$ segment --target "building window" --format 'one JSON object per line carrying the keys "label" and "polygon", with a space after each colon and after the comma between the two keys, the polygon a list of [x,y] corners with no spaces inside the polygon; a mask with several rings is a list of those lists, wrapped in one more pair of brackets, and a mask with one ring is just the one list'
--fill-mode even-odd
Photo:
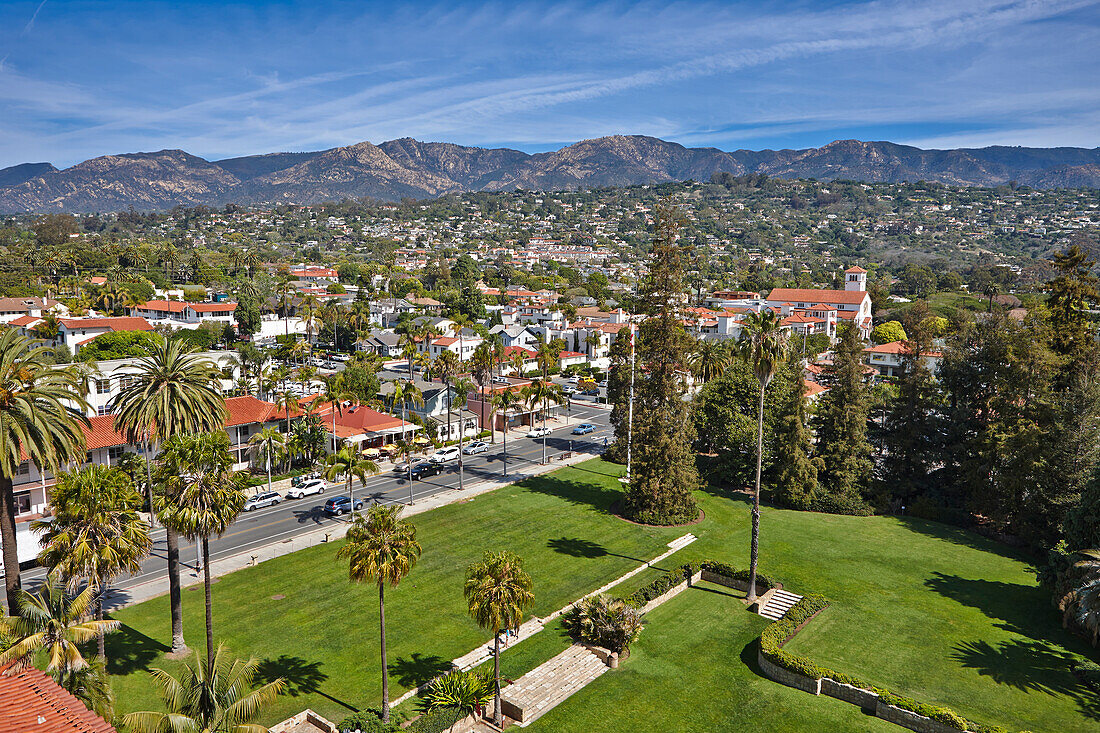
{"label": "building window", "polygon": [[124,375],[119,378],[119,389],[126,389],[133,385],[133,384],[137,382],[137,377],[132,375]]}
{"label": "building window", "polygon": [[108,404],[97,406],[96,410],[97,416],[105,416],[111,414],[112,410],[112,405]]}
{"label": "building window", "polygon": [[96,381],[96,386],[97,394],[109,394],[111,390],[110,387],[110,379],[100,379]]}
{"label": "building window", "polygon": [[122,457],[126,451],[123,446],[113,446],[108,448],[108,456],[111,463],[117,463]]}
{"label": "building window", "polygon": [[29,461],[25,461],[20,463],[15,472],[16,476],[22,476],[29,475],[29,471],[30,465]]}
{"label": "building window", "polygon": [[31,501],[30,492],[19,492],[14,495],[15,512],[16,516],[30,512],[31,508]]}

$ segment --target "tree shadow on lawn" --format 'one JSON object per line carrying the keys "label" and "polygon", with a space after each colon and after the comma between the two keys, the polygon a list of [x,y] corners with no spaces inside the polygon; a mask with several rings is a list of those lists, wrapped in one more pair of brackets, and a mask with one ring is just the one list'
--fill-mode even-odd
{"label": "tree shadow on lawn", "polygon": [[146,635],[123,623],[117,631],[106,635],[105,640],[105,649],[107,657],[106,667],[109,674],[124,676],[140,670],[145,670],[159,655],[170,651],[170,647]]}
{"label": "tree shadow on lawn", "polygon": [[410,657],[400,657],[389,663],[388,668],[389,674],[397,679],[398,683],[407,689],[417,687],[451,670],[454,666],[452,662],[436,655],[423,655],[418,652],[413,652]]}
{"label": "tree shadow on lawn", "polygon": [[[647,561],[638,558],[608,551],[605,547],[593,541],[581,538],[568,538],[563,536],[559,538],[551,538],[547,543],[547,547],[558,553],[578,558],[595,559],[610,556],[631,560],[642,564]],[[660,571],[660,567],[652,566]]]}
{"label": "tree shadow on lawn", "polygon": [[564,480],[548,474],[524,480],[521,485],[525,489],[565,500],[574,505],[590,507],[601,512],[608,513],[612,504],[623,496],[623,491],[597,483]]}
{"label": "tree shadow on lawn", "polygon": [[328,679],[328,675],[320,670],[321,662],[309,662],[297,656],[281,655],[275,659],[265,658],[259,662],[256,672],[257,683],[265,684],[281,678],[287,684],[283,694],[295,697],[306,694],[317,694],[351,711],[358,711],[355,707],[322,691],[319,686]]}
{"label": "tree shadow on lawn", "polygon": [[902,525],[911,531],[931,537],[1026,563],[1031,568],[1035,561],[1022,552],[990,538],[985,537],[973,531],[956,526],[922,518],[910,516],[890,515]]}
{"label": "tree shadow on lawn", "polygon": [[951,658],[960,663],[963,667],[976,670],[980,675],[990,677],[997,685],[1005,685],[1028,693],[1037,692],[1053,696],[1065,696],[1075,700],[1084,716],[1094,720],[1100,720],[1100,698],[1072,675],[1069,668],[1077,660],[1075,656],[1048,643],[1036,641],[1010,640],[993,645],[985,641],[964,642],[956,646]]}
{"label": "tree shadow on lawn", "polygon": [[979,610],[988,617],[1005,622],[1010,630],[1032,638],[1040,638],[1050,628],[1036,628],[1036,609],[1049,607],[1049,599],[1040,587],[980,579],[965,578],[934,571],[934,577],[925,580],[925,585],[938,594]]}

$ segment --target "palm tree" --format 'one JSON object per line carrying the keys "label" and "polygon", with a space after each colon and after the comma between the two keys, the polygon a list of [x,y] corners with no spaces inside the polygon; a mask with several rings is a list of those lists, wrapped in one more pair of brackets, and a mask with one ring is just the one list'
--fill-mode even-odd
{"label": "palm tree", "polygon": [[165,442],[160,458],[163,482],[167,490],[160,498],[159,514],[165,526],[193,540],[201,539],[206,610],[207,662],[212,666],[214,653],[209,547],[209,537],[223,534],[240,512],[247,498],[238,486],[236,476],[232,470],[233,458],[229,450],[229,437],[223,430],[217,432],[174,436]]}
{"label": "palm tree", "polygon": [[414,361],[419,351],[415,333],[407,332],[401,335],[399,342],[402,348],[402,357],[408,360],[408,366],[409,380],[413,380],[413,371]]}
{"label": "palm tree", "polygon": [[[122,390],[116,400],[115,429],[121,431],[130,444],[144,443],[147,459],[154,455],[149,444],[163,442],[175,436],[207,432],[221,428],[228,414],[220,390],[221,371],[214,362],[197,354],[177,340],[162,339],[155,344],[148,355],[137,360],[133,383]],[[173,635],[172,652],[181,656],[187,649],[183,635],[182,602],[179,563],[179,537],[174,529],[166,527],[167,560],[170,590]],[[147,486],[150,511],[153,512],[151,461],[147,461]]]}
{"label": "palm tree", "polygon": [[353,448],[349,446],[345,446],[335,453],[329,456],[326,462],[325,476],[330,481],[335,481],[340,476],[344,477],[347,491],[351,500],[351,511],[355,514],[355,506],[353,484],[353,479],[357,477],[364,486],[368,476],[377,475],[380,471],[378,465],[372,461],[363,459],[356,455]]}
{"label": "palm tree", "polygon": [[704,339],[696,342],[689,364],[694,374],[704,382],[722,376],[730,364],[730,354],[724,343]]}
{"label": "palm tree", "polygon": [[13,480],[21,464],[28,459],[40,467],[64,465],[77,456],[83,456],[85,439],[82,427],[90,424],[83,412],[89,408],[84,398],[86,387],[84,375],[73,366],[60,367],[52,364],[51,349],[21,335],[14,329],[4,329],[0,335],[0,543],[2,547],[7,607],[10,614],[16,611],[21,583],[16,537]]}
{"label": "palm tree", "polygon": [[[459,436],[458,443],[459,451],[458,458],[459,480],[459,490],[463,489],[463,452],[462,452],[465,428],[465,419],[462,414],[465,409],[470,393],[474,391],[474,384],[470,379],[463,377],[456,380],[452,388],[453,392],[453,399],[457,400],[459,407]],[[448,403],[452,398],[452,393],[448,392]]]}
{"label": "palm tree", "polygon": [[33,593],[18,589],[17,614],[0,620],[0,631],[13,641],[0,655],[0,666],[11,664],[21,667],[32,663],[37,652],[44,651],[46,656],[46,670],[64,687],[72,673],[88,665],[78,646],[119,628],[119,622],[112,620],[96,620],[90,618],[90,610],[98,589],[91,585],[74,597],[68,595],[59,579],[51,574],[39,592]]}
{"label": "palm tree", "polygon": [[291,428],[290,420],[292,411],[298,412],[301,409],[300,402],[295,394],[289,390],[285,390],[277,395],[275,401],[276,408],[285,409],[286,421],[286,433],[289,435]]}
{"label": "palm tree", "polygon": [[128,713],[123,719],[125,730],[135,733],[268,733],[265,727],[252,724],[287,686],[281,678],[254,689],[259,662],[253,658],[246,661],[229,658],[221,644],[212,658],[195,660],[194,666],[185,665],[175,677],[163,669],[150,669],[167,712],[152,711]]}
{"label": "palm tree", "polygon": [[[566,397],[561,387],[548,380],[540,379],[534,380],[527,386],[522,389],[531,410],[541,407],[542,427],[546,427],[548,409],[551,402],[560,405],[565,401]],[[546,437],[545,433],[542,437],[542,463],[546,463]]]}
{"label": "palm tree", "polygon": [[752,524],[749,579],[747,600],[751,603],[756,601],[756,571],[758,559],[760,504],[763,440],[763,418],[765,391],[778,370],[786,345],[787,332],[781,328],[781,319],[774,311],[767,310],[747,316],[743,323],[738,348],[740,356],[750,365],[760,385],[758,412],[756,475],[752,510],[751,515]]}
{"label": "palm tree", "polygon": [[462,313],[456,313],[450,317],[452,322],[450,328],[455,337],[459,339],[460,346],[459,351],[459,360],[464,362],[464,331],[471,322],[471,319],[466,315]]}
{"label": "palm tree", "polygon": [[424,695],[429,710],[440,708],[452,708],[467,717],[473,714],[482,715],[485,708],[493,698],[493,681],[491,675],[487,672],[456,670],[433,680]]}
{"label": "palm tree", "polygon": [[516,349],[507,360],[513,369],[513,375],[517,377],[523,377],[526,365],[527,355],[525,351]]}
{"label": "palm tree", "polygon": [[347,403],[358,404],[358,397],[344,389],[344,379],[342,374],[335,374],[324,380],[324,391],[320,400],[329,404],[332,416],[332,452],[336,453],[338,449],[336,430],[336,418],[338,413],[342,415],[344,407]]}
{"label": "palm tree", "polygon": [[401,438],[405,439],[405,423],[407,420],[408,405],[411,401],[412,405],[423,406],[425,403],[422,390],[411,380],[406,380],[394,379],[392,382],[394,389],[392,397],[393,405],[401,404],[401,413],[402,427]]}
{"label": "palm tree", "polygon": [[[103,596],[107,586],[113,578],[125,572],[134,573],[140,569],[140,561],[148,555],[152,543],[147,524],[138,513],[143,501],[130,476],[118,469],[102,465],[93,465],[81,470],[61,474],[51,494],[52,521],[35,521],[32,526],[35,531],[43,533],[39,563],[68,580],[73,587],[81,578],[96,590],[96,617],[103,621]],[[98,640],[99,657],[105,657],[104,640],[102,634]]]}
{"label": "palm tree", "polygon": [[385,585],[397,586],[409,573],[420,557],[421,547],[416,538],[416,529],[410,522],[400,519],[401,506],[397,505],[386,506],[374,505],[363,515],[358,516],[348,530],[345,543],[337,553],[337,558],[349,558],[349,577],[354,583],[373,582],[378,585],[380,622],[382,689],[382,721],[389,723],[388,678],[385,615]]}
{"label": "palm tree", "polygon": [[467,569],[464,587],[464,594],[470,614],[480,627],[493,632],[494,644],[494,724],[500,728],[502,722],[500,691],[500,631],[505,630],[517,630],[522,622],[525,610],[533,601],[531,577],[523,570],[521,559],[512,553],[506,552],[486,552],[482,560]]}
{"label": "palm tree", "polygon": [[502,413],[504,417],[503,442],[503,475],[507,477],[507,439],[509,412],[519,408],[523,403],[523,396],[519,393],[511,389],[507,390],[494,395],[492,401],[494,407]]}
{"label": "palm tree", "polygon": [[286,437],[275,427],[264,427],[249,440],[249,444],[257,454],[263,458],[265,463],[268,481],[268,491],[272,491],[272,467],[286,452]]}

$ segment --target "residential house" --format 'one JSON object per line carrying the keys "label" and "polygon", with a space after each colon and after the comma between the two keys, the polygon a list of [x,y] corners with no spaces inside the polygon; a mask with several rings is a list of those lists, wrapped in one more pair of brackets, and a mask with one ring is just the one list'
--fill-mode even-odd
{"label": "residential house", "polygon": [[[901,369],[902,358],[910,353],[908,346],[902,341],[896,341],[864,348],[865,362],[877,370],[879,375],[890,377],[897,375]],[[921,354],[923,364],[934,376],[943,357],[942,351],[935,350]]]}
{"label": "residential house", "polygon": [[22,317],[40,318],[48,312],[53,312],[59,316],[68,315],[68,308],[59,301],[36,297],[13,298],[0,298],[0,323],[10,323]]}
{"label": "residential house", "polygon": [[8,665],[0,669],[0,730],[9,733],[116,733],[116,728],[89,710],[84,703],[60,686],[47,674],[31,665],[21,669]]}

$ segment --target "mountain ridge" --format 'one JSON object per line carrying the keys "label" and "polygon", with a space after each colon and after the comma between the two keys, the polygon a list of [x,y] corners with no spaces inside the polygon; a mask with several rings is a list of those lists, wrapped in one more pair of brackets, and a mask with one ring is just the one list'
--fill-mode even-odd
{"label": "mountain ridge", "polygon": [[556,190],[708,179],[713,173],[759,173],[782,178],[855,179],[869,182],[938,181],[948,184],[990,186],[1014,181],[1038,187],[1100,187],[1100,148],[1034,148],[995,146],[985,148],[923,149],[885,141],[837,140],[819,148],[723,151],[714,147],[694,148],[648,136],[616,135],[579,141],[555,151],[532,154],[507,148],[484,148],[403,138],[373,144],[367,141],[320,151],[246,156],[210,161],[178,149],[99,156],[60,170],[47,163],[23,164],[0,170],[0,213],[102,212],[126,209],[161,210],[177,205],[202,205],[290,203],[303,204],[362,196],[394,201],[404,197],[427,198],[465,191]]}

